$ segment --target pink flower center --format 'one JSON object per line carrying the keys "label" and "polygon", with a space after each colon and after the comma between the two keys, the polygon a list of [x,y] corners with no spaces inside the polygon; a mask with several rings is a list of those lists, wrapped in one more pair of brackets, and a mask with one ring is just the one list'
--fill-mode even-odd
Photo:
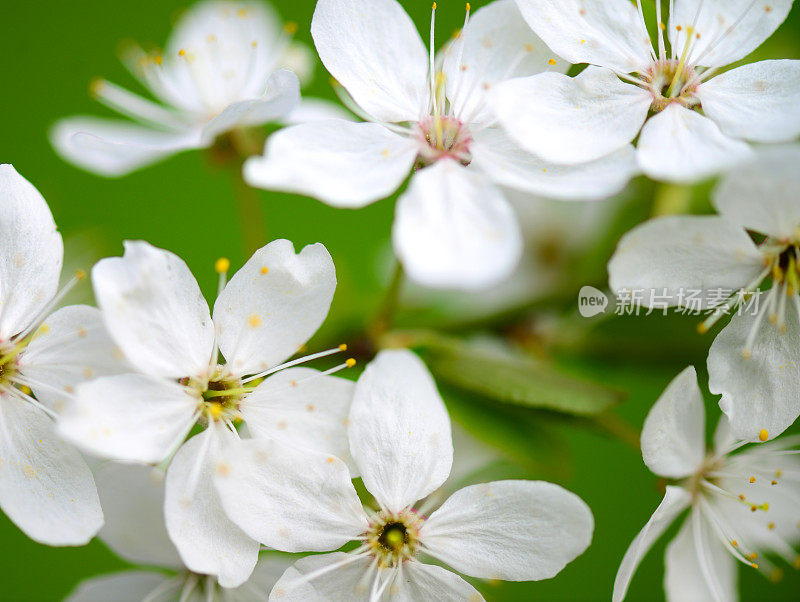
{"label": "pink flower center", "polygon": [[468,128],[460,121],[452,117],[436,116],[430,116],[418,123],[419,129],[420,150],[418,156],[418,164],[422,167],[430,165],[439,160],[446,157],[452,158],[466,166],[471,162],[472,158],[469,148],[473,138]]}

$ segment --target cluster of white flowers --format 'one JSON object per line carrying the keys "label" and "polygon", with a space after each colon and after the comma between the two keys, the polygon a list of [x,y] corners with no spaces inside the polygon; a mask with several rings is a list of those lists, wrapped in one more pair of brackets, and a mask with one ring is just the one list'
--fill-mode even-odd
{"label": "cluster of white flowers", "polygon": [[[497,0],[466,16],[463,28],[438,50],[434,43],[437,6],[433,5],[428,49],[398,0],[318,0],[310,28],[316,49],[349,112],[325,101],[300,98],[300,82],[310,77],[310,56],[264,2],[205,0],[183,14],[163,53],[128,48],[125,63],[161,103],[145,99],[104,80],[91,84],[96,99],[137,122],[75,117],[59,121],[50,133],[55,150],[78,167],[106,176],[121,176],[183,150],[209,148],[269,122],[285,126],[266,139],[263,156],[242,157],[241,176],[251,186],[310,195],[334,207],[359,208],[400,192],[392,233],[395,256],[411,279],[421,287],[471,292],[496,288],[518,270],[526,243],[512,202],[543,208],[541,197],[560,201],[600,201],[618,193],[639,173],[666,182],[691,182],[723,173],[712,199],[719,216],[663,216],[640,225],[624,236],[608,266],[611,289],[661,290],[677,306],[683,289],[725,288],[736,293],[699,327],[706,332],[749,294],[769,284],[768,298],[757,315],[735,315],[712,343],[708,358],[709,390],[722,397],[713,450],[706,451],[704,405],[694,368],[687,368],[671,383],[645,420],[641,441],[645,464],[669,482],[663,501],[622,559],[612,599],[623,600],[635,570],[648,549],[686,509],[688,517],[666,552],[665,588],[668,600],[737,600],[735,560],[775,577],[778,557],[799,568],[800,470],[795,437],[780,437],[800,413],[800,146],[785,144],[800,136],[800,61],[770,60],[721,71],[754,51],[787,17],[793,0],[670,0],[667,23],[657,0],[654,48],[641,4],[623,0]],[[126,241],[123,256],[103,259],[90,272],[97,306],[59,306],[68,291],[87,276],[80,271],[58,291],[64,246],[47,204],[37,190],[8,164],[0,167],[0,508],[29,538],[53,546],[83,545],[97,535],[124,560],[165,571],[128,571],[84,581],[69,601],[111,600],[470,601],[484,599],[465,577],[527,582],[552,578],[590,546],[595,522],[587,503],[558,485],[540,481],[508,480],[469,485],[441,500],[454,460],[450,418],[432,377],[418,356],[406,349],[378,350],[356,382],[335,374],[356,364],[352,357],[323,372],[299,365],[347,351],[347,344],[297,358],[329,313],[337,283],[333,259],[321,243],[297,251],[287,239],[263,245],[228,281],[229,260],[218,259],[219,291],[211,309],[184,260],[144,241]],[[566,75],[572,64],[589,64],[575,76]]]}

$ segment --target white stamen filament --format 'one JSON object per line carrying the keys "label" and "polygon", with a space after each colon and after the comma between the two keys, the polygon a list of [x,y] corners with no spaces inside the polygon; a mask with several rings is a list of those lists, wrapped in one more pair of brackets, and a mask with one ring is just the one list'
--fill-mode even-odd
{"label": "white stamen filament", "polygon": [[304,356],[269,369],[242,379],[242,384],[244,384],[296,365],[305,363],[317,359],[346,351],[346,345],[340,345],[340,346],[310,355]]}

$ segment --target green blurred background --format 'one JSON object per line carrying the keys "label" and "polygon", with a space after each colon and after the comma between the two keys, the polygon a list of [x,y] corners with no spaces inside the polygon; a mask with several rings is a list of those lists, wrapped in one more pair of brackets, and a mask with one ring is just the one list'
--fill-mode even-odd
{"label": "green blurred background", "polygon": [[[126,2],[41,0],[37,2],[3,2],[0,37],[3,89],[0,116],[0,162],[10,162],[45,196],[66,239],[69,268],[88,267],[92,257],[120,254],[123,239],[144,239],[184,257],[210,298],[216,291],[215,258],[229,256],[235,269],[245,260],[230,172],[212,163],[204,152],[189,152],[118,180],[103,179],[70,167],[56,156],[47,142],[47,129],[59,117],[75,114],[110,115],[110,111],[89,99],[88,82],[98,74],[135,91],[142,92],[115,56],[118,44],[125,38],[162,46],[185,1],[173,0]],[[512,410],[443,389],[452,414],[478,434],[500,443],[512,461],[497,472],[556,481],[584,497],[596,516],[594,545],[553,580],[520,584],[478,584],[489,600],[609,600],[615,572],[626,548],[661,499],[661,484],[645,467],[636,448],[583,423],[561,420],[548,414],[526,414],[522,419]],[[569,345],[559,345],[559,335],[573,333],[576,288],[568,288],[546,308],[556,325],[542,336],[538,314],[506,316],[492,332],[508,334],[575,373],[621,388],[630,394],[615,414],[637,429],[664,386],[688,363],[696,364],[705,382],[705,355],[714,333],[700,337],[695,330],[697,318],[676,316],[605,320]],[[268,239],[289,238],[298,247],[319,241],[329,248],[337,267],[339,285],[329,320],[318,339],[338,337],[358,326],[377,306],[387,279],[390,250],[388,243],[394,203],[391,199],[357,211],[333,209],[311,199],[284,194],[258,192],[267,220]],[[0,513],[0,600],[58,600],[83,578],[126,566],[96,540],[84,548],[58,549],[34,544]],[[740,569],[743,600],[798,600],[800,577],[790,569],[782,583],[773,586],[755,571]],[[665,538],[645,559],[634,580],[627,600],[662,600],[663,550]],[[794,10],[782,28],[752,58],[800,58],[800,10]],[[649,216],[654,196],[676,194],[637,180],[624,202],[624,217],[617,226]],[[307,41],[314,0],[273,0],[283,19],[298,23],[297,40]],[[446,0],[438,3],[437,36],[441,44],[463,21],[463,3]],[[594,272],[589,282],[604,284],[603,264],[621,230],[610,233],[606,247],[585,263],[563,269]],[[427,31],[430,15],[429,1],[402,2],[423,32]],[[315,96],[334,98],[323,67],[317,65],[315,82],[306,90]],[[691,206],[698,212],[708,211],[708,184],[691,191]],[[435,324],[437,312],[404,312],[400,324],[412,327],[419,318]],[[516,427],[515,437],[494,422],[497,415]],[[708,399],[710,429],[719,414],[714,399]]]}

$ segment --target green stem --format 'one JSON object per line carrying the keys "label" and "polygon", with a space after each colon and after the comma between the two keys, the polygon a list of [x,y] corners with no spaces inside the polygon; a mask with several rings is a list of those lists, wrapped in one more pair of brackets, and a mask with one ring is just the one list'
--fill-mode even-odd
{"label": "green stem", "polygon": [[685,214],[691,212],[692,200],[692,188],[689,186],[677,184],[664,183],[659,186],[656,191],[653,208],[653,216],[676,215]]}
{"label": "green stem", "polygon": [[242,234],[242,240],[246,257],[267,243],[266,221],[262,204],[255,189],[251,187],[244,181],[242,173],[243,163],[248,157],[258,154],[261,150],[263,143],[263,138],[258,138],[253,131],[240,128],[230,132],[228,136],[229,142],[237,157],[231,162],[234,180],[233,184]]}
{"label": "green stem", "polygon": [[367,327],[367,334],[373,342],[377,342],[392,326],[398,306],[404,280],[404,271],[402,266],[399,261],[396,261],[391,279],[376,313]]}

